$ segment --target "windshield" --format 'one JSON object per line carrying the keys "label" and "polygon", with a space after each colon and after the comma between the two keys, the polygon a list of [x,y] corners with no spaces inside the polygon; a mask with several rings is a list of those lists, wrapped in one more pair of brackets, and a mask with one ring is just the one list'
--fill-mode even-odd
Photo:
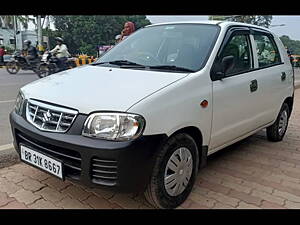
{"label": "windshield", "polygon": [[217,25],[197,24],[174,24],[170,25],[160,25],[144,28],[137,31],[121,42],[100,58],[95,64],[104,62],[103,67],[106,62],[128,62],[137,64],[140,66],[152,67],[156,69],[164,69],[177,68],[186,69],[186,71],[197,71],[204,67],[205,64],[218,35],[220,29]]}

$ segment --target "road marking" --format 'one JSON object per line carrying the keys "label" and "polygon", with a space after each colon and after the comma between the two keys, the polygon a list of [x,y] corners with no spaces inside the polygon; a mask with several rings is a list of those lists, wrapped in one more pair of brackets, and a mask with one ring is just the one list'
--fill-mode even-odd
{"label": "road marking", "polygon": [[14,146],[11,142],[11,144],[1,145],[0,147],[0,151],[8,150],[9,149],[14,148]]}
{"label": "road marking", "polygon": [[5,101],[0,101],[0,105],[2,103],[6,103],[15,102],[15,100],[3,100]]}

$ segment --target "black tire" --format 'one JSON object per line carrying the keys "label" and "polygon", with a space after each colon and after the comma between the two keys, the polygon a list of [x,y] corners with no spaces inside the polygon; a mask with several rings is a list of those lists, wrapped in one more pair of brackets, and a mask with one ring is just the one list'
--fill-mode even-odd
{"label": "black tire", "polygon": [[51,73],[51,71],[47,65],[39,65],[38,69],[38,73],[36,74],[40,77],[38,78],[42,78],[50,75]]}
{"label": "black tire", "polygon": [[6,62],[6,66],[5,64],[7,72],[11,74],[17,74],[20,69],[20,68],[16,62],[8,62],[7,64]]}
{"label": "black tire", "polygon": [[[162,147],[157,156],[151,177],[150,181],[144,194],[146,198],[150,204],[157,208],[175,208],[184,202],[192,190],[197,174],[198,170],[199,158],[199,154],[197,146],[193,138],[187,134],[183,133],[180,133],[170,138]],[[192,168],[192,172],[187,184],[182,192],[175,196],[172,196],[167,192],[164,181],[167,164],[174,152],[183,147],[188,149],[191,155],[193,161]]]}
{"label": "black tire", "polygon": [[[276,142],[282,141],[283,138],[287,130],[289,117],[290,117],[290,111],[289,107],[287,103],[284,103],[282,106],[280,111],[274,124],[273,124],[266,129],[267,138],[269,141]],[[284,117],[286,117],[287,115],[285,126],[284,124],[284,128],[280,123],[282,124],[282,121],[285,121]]]}
{"label": "black tire", "polygon": [[76,67],[76,63],[74,61],[70,61],[70,63],[69,61],[67,65],[68,69],[76,68],[74,67]]}

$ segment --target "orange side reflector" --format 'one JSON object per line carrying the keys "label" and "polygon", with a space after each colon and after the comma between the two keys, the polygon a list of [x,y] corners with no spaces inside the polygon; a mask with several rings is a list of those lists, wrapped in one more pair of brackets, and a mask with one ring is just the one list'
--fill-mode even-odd
{"label": "orange side reflector", "polygon": [[200,104],[203,108],[206,108],[208,105],[208,101],[207,100],[203,100]]}

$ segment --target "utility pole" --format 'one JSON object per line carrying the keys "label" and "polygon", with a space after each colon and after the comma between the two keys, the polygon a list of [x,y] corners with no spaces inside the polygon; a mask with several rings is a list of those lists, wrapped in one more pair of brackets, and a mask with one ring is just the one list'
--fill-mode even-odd
{"label": "utility pole", "polygon": [[47,26],[46,26],[48,34],[47,32],[47,46],[49,50],[51,49],[50,44],[49,37],[50,23],[50,15],[48,15],[47,18]]}
{"label": "utility pole", "polygon": [[42,34],[41,19],[41,15],[38,15],[37,18],[37,28],[38,34],[37,32],[38,40],[38,51],[42,51],[43,50],[42,41]]}
{"label": "utility pole", "polygon": [[15,49],[14,49],[16,52],[17,48],[17,26],[16,21],[16,17],[14,14],[13,18],[14,28],[14,40],[15,44],[14,42]]}

